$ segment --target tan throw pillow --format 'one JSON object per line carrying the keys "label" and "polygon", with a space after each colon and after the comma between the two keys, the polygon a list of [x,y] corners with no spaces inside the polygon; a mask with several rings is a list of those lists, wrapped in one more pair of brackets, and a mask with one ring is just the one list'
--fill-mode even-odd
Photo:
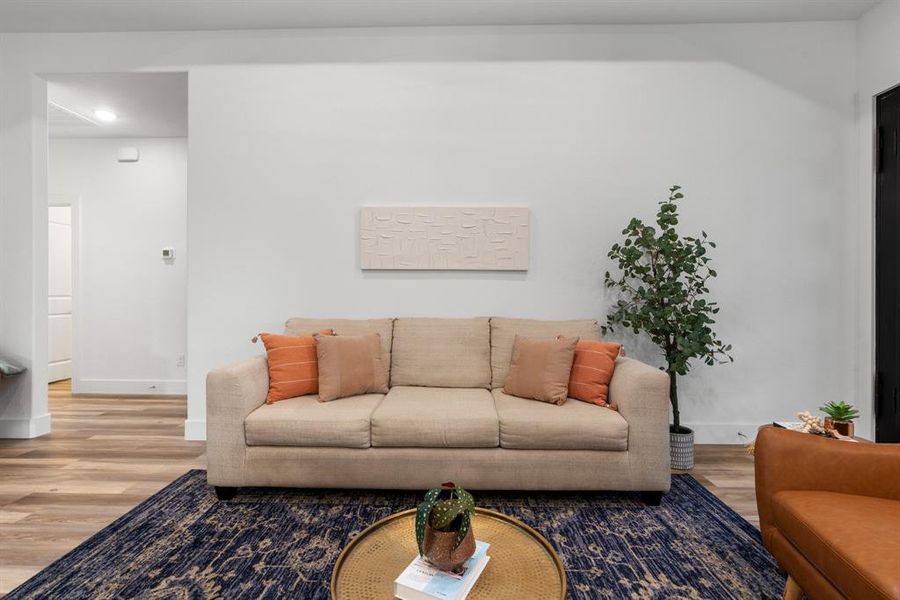
{"label": "tan throw pillow", "polygon": [[514,341],[510,366],[503,390],[507,394],[561,405],[567,400],[568,384],[578,338],[559,337],[555,340],[538,340],[521,337],[517,335]]}
{"label": "tan throw pillow", "polygon": [[360,336],[316,336],[316,347],[318,363],[319,385],[319,401],[326,402],[340,398],[370,393],[387,393],[388,389],[387,375],[382,366],[380,337],[378,333]]}

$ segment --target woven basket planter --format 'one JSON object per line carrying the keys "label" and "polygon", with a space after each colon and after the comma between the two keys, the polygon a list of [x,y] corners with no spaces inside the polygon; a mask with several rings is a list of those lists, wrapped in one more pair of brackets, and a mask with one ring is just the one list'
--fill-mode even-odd
{"label": "woven basket planter", "polygon": [[690,429],[683,433],[670,432],[670,455],[672,468],[685,470],[693,468],[694,464],[694,433]]}

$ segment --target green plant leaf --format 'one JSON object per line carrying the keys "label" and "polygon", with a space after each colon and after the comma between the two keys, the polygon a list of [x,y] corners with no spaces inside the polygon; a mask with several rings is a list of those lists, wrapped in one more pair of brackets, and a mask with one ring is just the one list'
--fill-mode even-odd
{"label": "green plant leaf", "polygon": [[836,402],[829,402],[818,409],[830,417],[836,422],[847,422],[855,420],[859,417],[859,412],[855,407],[843,401]]}
{"label": "green plant leaf", "polygon": [[434,488],[426,492],[424,499],[417,507],[416,520],[415,526],[417,543],[420,556],[424,554],[424,541],[425,529],[429,519],[432,509],[440,494],[441,488]]}
{"label": "green plant leaf", "polygon": [[462,501],[456,498],[446,499],[438,500],[432,509],[430,519],[431,527],[438,530],[445,531],[450,531],[453,523],[459,515],[467,511]]}
{"label": "green plant leaf", "polygon": [[471,493],[462,488],[456,488],[455,492],[457,496],[462,503],[465,510],[470,511],[474,510],[475,506],[474,498]]}

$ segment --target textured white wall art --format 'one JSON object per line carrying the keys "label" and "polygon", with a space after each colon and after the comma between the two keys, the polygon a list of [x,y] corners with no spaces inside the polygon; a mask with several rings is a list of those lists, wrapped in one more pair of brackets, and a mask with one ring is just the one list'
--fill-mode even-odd
{"label": "textured white wall art", "polygon": [[361,269],[414,270],[499,270],[526,271],[529,266],[530,227],[530,213],[527,208],[515,207],[362,207],[360,224]]}

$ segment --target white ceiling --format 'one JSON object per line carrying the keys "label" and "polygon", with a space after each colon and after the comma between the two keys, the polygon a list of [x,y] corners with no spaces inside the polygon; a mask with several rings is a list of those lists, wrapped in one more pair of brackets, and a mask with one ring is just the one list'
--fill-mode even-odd
{"label": "white ceiling", "polygon": [[878,0],[165,0],[0,0],[0,32],[63,32],[276,29],[333,27],[499,25],[687,23],[855,20]]}
{"label": "white ceiling", "polygon": [[[104,73],[100,74],[69,74],[48,76],[48,123],[50,137],[108,137],[117,138],[140,137],[187,137],[187,75],[183,73]],[[98,108],[110,109],[119,116],[113,123],[100,123],[92,114]]]}

